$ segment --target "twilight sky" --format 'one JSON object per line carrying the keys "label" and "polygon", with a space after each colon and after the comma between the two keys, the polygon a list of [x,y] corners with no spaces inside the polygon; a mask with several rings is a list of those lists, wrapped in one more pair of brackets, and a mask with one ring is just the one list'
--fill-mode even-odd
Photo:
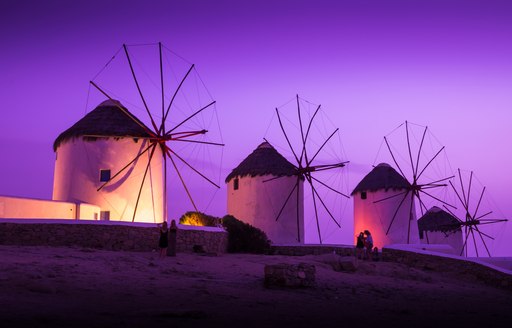
{"label": "twilight sky", "polygon": [[[512,155],[510,148],[512,137],[512,2],[504,0],[450,0],[436,1],[381,0],[215,1],[24,1],[5,0],[0,3],[0,109],[2,113],[0,123],[0,194],[51,199],[54,159],[52,144],[57,135],[79,119],[96,104],[88,104],[89,82],[123,43],[134,44],[160,42],[194,64],[217,104],[224,143],[223,178],[263,140],[276,108],[298,95],[315,104],[320,104],[335,126],[340,128],[342,142],[349,162],[348,187],[351,191],[362,177],[371,170],[384,137],[406,120],[429,128],[446,150],[450,165],[455,169],[473,170],[494,204],[495,217],[512,218],[512,204],[508,188],[512,183]],[[494,255],[512,255],[512,229],[509,224],[487,230],[497,238],[490,246]],[[342,220],[343,230],[329,242],[352,243],[352,210],[350,201]],[[208,211],[222,216],[226,210],[225,189],[223,185],[214,204]]]}

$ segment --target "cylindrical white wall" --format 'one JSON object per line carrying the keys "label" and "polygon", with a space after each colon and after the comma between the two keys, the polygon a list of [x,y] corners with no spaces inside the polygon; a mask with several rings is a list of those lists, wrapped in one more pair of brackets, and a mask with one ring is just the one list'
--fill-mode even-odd
{"label": "cylindrical white wall", "polygon": [[[296,191],[293,192],[277,222],[276,219],[288,196],[297,182],[297,176],[285,176],[278,178],[270,175],[250,177],[252,176],[236,177],[230,180],[227,185],[228,213],[239,219],[264,231],[273,244],[304,244],[304,215],[303,192],[303,181],[299,181],[299,202],[297,207],[297,196]],[[238,189],[235,191],[234,184],[236,179],[238,179]],[[297,229],[297,211],[299,215],[299,233]],[[263,182],[273,178],[274,180]]]}
{"label": "cylindrical white wall", "polygon": [[[53,199],[62,201],[77,202],[83,202],[100,206],[101,211],[109,211],[110,220],[132,221],[138,194],[142,183],[143,176],[149,161],[150,151],[146,152],[130,165],[118,176],[99,191],[96,190],[104,183],[100,181],[100,170],[110,169],[112,177],[130,162],[148,146],[148,142],[142,139],[124,138],[100,138],[93,141],[85,141],[81,138],[73,138],[61,143],[56,151],[56,158],[54,178]],[[136,213],[135,222],[161,222],[163,218],[163,161],[161,149],[157,147],[152,158],[141,194]]]}
{"label": "cylindrical white wall", "polygon": [[[409,193],[401,206],[399,206],[404,195],[399,195],[390,199],[389,197],[405,192],[403,189],[396,190],[392,189],[387,190],[382,189],[375,191],[366,191],[366,199],[361,198],[361,192],[358,192],[353,195],[354,203],[354,244],[358,233],[368,229],[371,233],[374,241],[374,246],[380,249],[384,246],[394,244],[415,244],[419,243],[419,234],[415,211],[414,202],[412,205],[412,217],[410,216],[411,206],[411,194]],[[392,224],[393,216],[398,207],[400,208]],[[392,225],[388,233],[386,233],[390,224]],[[384,201],[376,202],[380,200]]]}
{"label": "cylindrical white wall", "polygon": [[423,238],[419,240],[423,244],[443,244],[451,246],[454,250],[454,255],[462,255],[463,243],[463,238],[461,229],[456,231],[423,231]]}

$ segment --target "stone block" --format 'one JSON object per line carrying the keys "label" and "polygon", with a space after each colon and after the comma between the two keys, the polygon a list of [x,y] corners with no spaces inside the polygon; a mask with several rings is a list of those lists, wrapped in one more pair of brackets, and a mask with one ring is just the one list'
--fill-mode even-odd
{"label": "stone block", "polygon": [[311,287],[315,286],[315,276],[316,270],[315,266],[311,264],[302,263],[295,265],[282,263],[284,264],[265,265],[264,271],[265,277],[265,287],[286,287],[290,288]]}
{"label": "stone block", "polygon": [[327,254],[322,256],[322,262],[328,264],[332,267],[334,271],[341,272],[356,272],[358,265],[355,257],[349,256],[340,256],[336,254]]}

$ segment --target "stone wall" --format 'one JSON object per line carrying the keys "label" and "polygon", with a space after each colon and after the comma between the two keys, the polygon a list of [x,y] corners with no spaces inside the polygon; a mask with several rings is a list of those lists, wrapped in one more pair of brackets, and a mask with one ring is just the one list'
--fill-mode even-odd
{"label": "stone wall", "polygon": [[[49,223],[15,222],[0,222],[0,244],[7,245],[17,245],[72,246],[110,250],[145,251],[151,251],[158,248],[159,229],[154,226],[140,226],[116,224],[103,224],[96,221],[90,222],[78,221]],[[177,232],[177,252],[193,252],[195,246],[209,253],[224,253],[227,249],[227,232],[219,228],[207,228],[203,230],[196,228],[190,229],[180,226]]]}
{"label": "stone wall", "polygon": [[271,254],[276,255],[296,256],[313,255],[318,255],[322,254],[335,253],[342,256],[354,256],[355,249],[354,246],[332,245],[293,245],[289,246],[281,245],[271,245]]}
{"label": "stone wall", "polygon": [[382,249],[382,259],[385,261],[401,263],[423,270],[429,270],[439,272],[456,272],[461,279],[472,281],[481,281],[494,286],[507,289],[512,290],[512,275],[508,274],[485,265],[461,258],[457,258],[430,254],[424,254],[417,252],[387,248]]}

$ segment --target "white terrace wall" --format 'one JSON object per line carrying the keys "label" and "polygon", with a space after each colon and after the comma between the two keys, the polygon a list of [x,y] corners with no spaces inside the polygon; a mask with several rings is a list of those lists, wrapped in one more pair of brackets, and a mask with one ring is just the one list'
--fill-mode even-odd
{"label": "white terrace wall", "polygon": [[87,204],[77,204],[69,202],[64,202],[47,200],[35,199],[7,196],[0,196],[0,218],[7,218],[30,219],[36,218],[45,219],[78,219],[93,220],[98,218],[100,210],[98,206]]}

